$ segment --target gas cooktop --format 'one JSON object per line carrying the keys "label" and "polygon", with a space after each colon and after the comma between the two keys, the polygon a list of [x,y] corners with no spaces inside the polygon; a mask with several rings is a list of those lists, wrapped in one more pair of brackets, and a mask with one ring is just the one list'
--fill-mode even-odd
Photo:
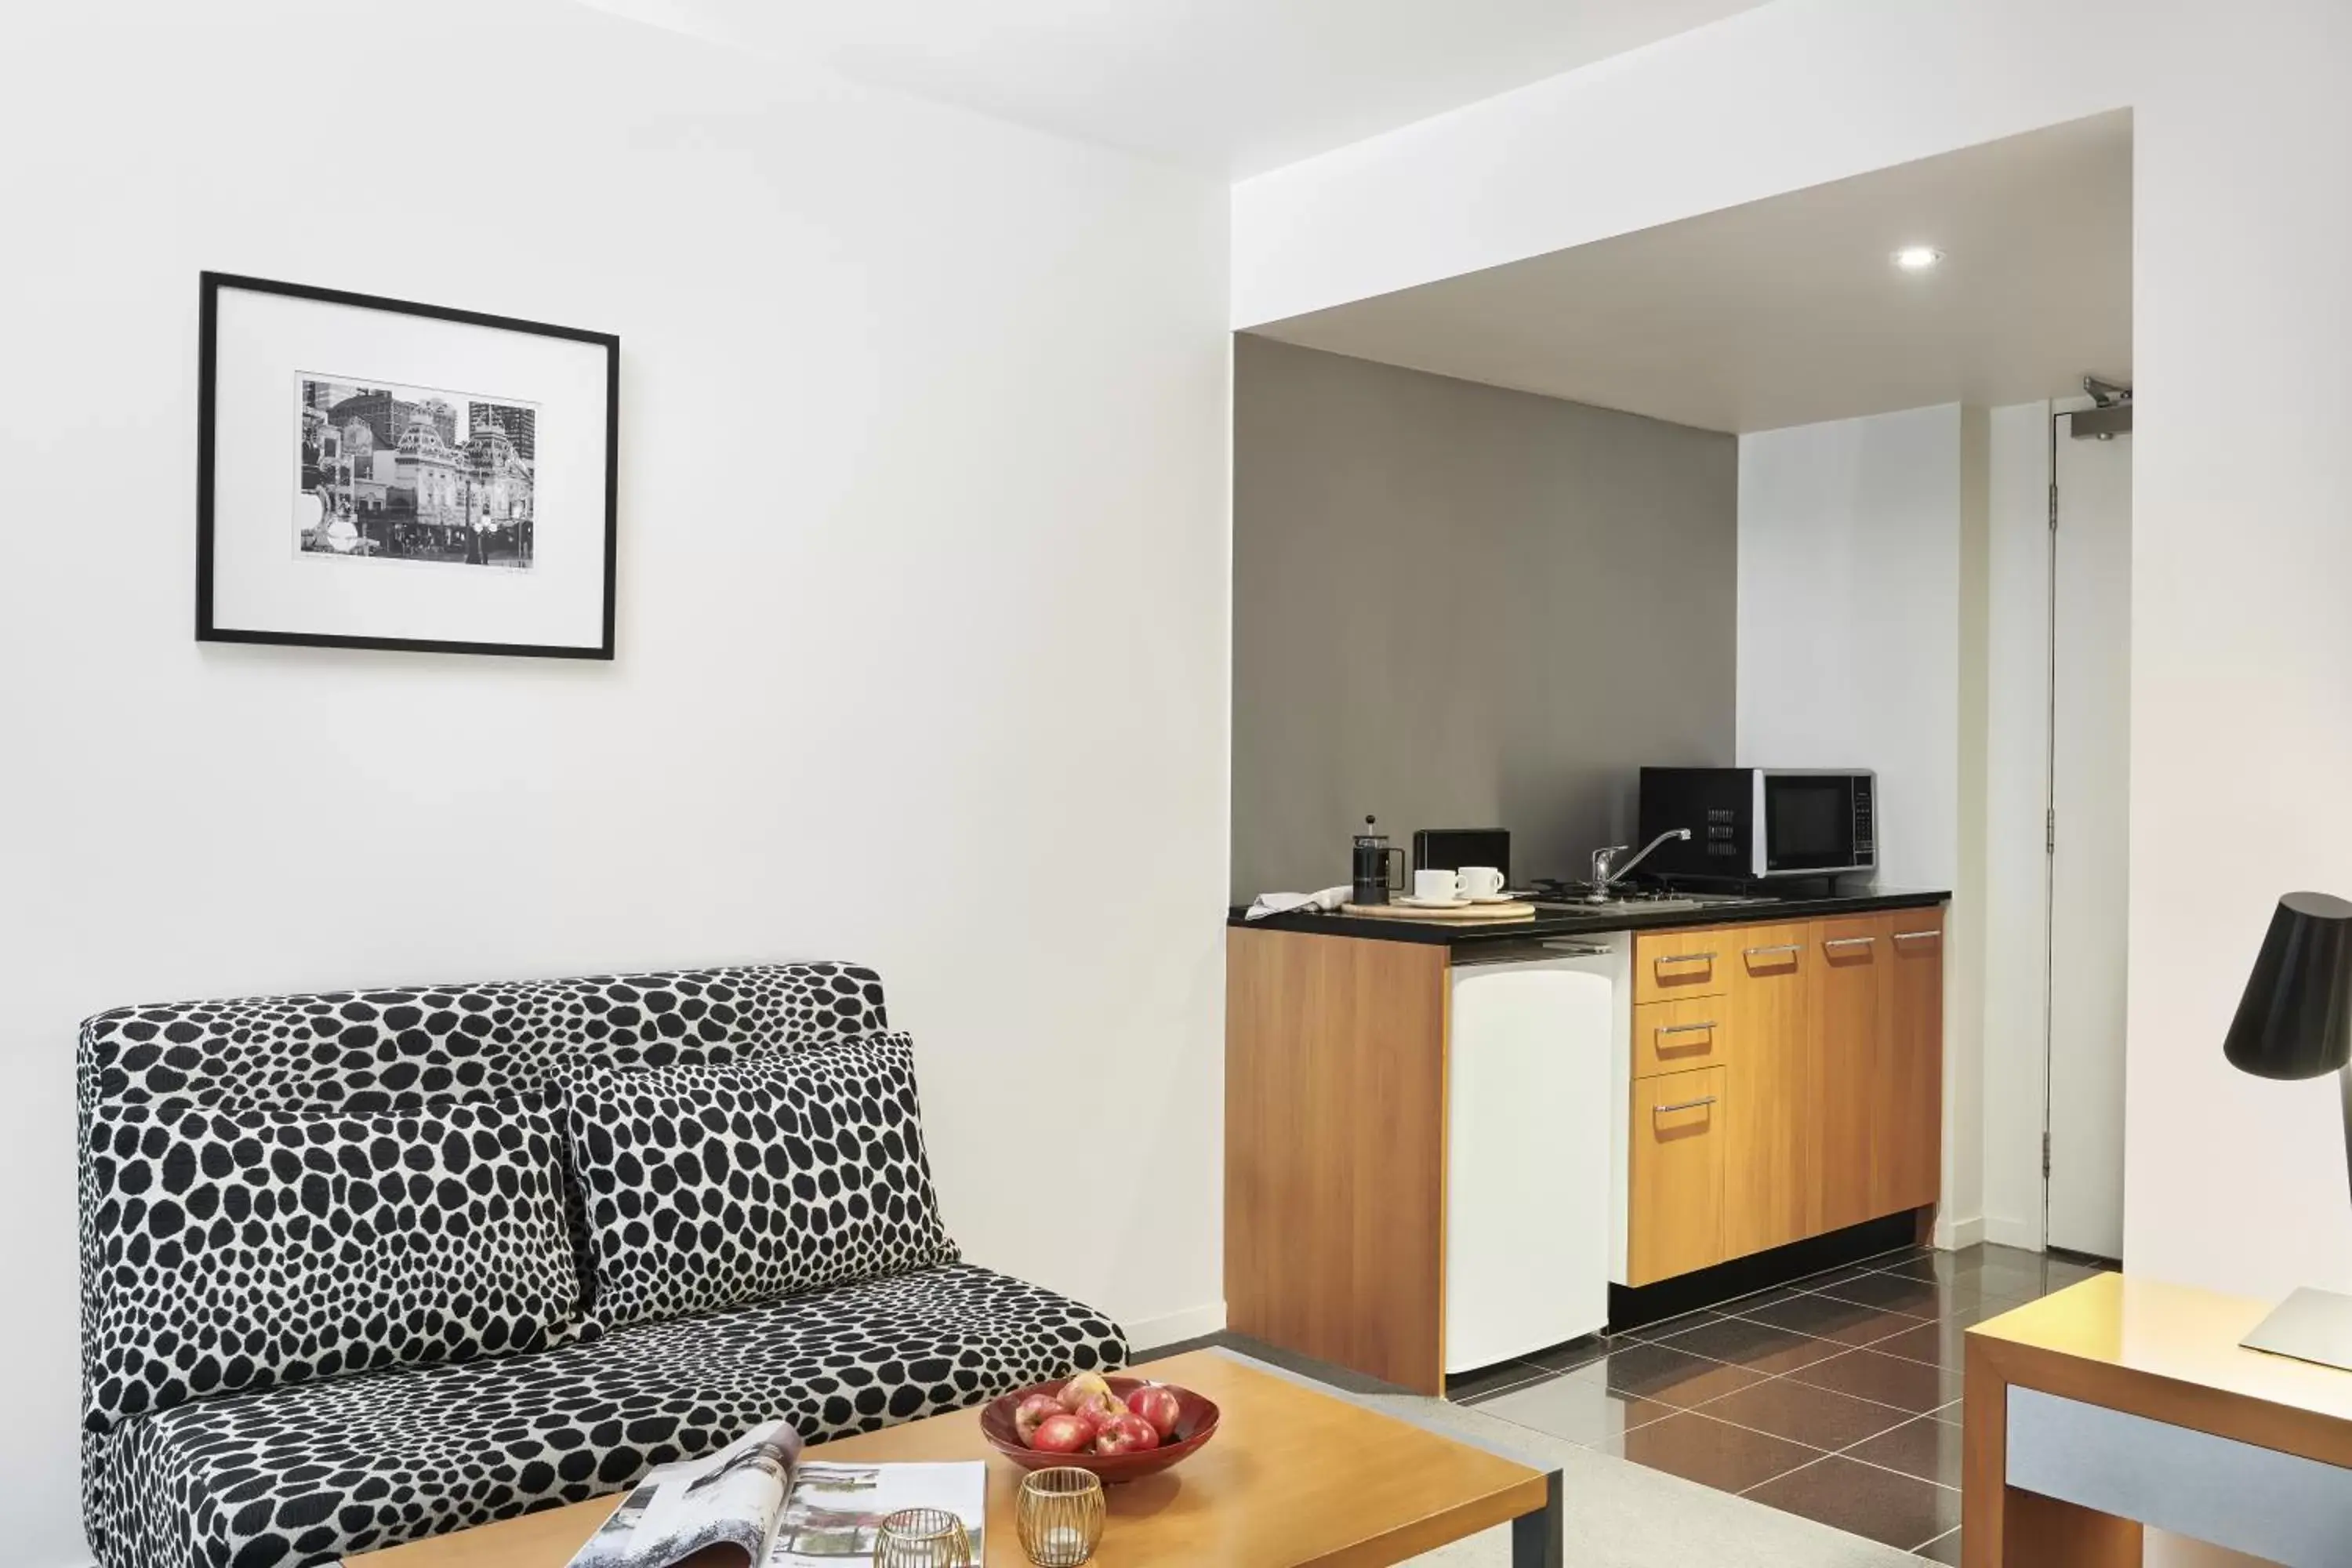
{"label": "gas cooktop", "polygon": [[1525,896],[1540,910],[1614,913],[1646,910],[1656,912],[1707,908],[1765,905],[1779,901],[1771,896],[1742,893],[1686,891],[1657,887],[1617,887],[1596,898],[1591,883],[1540,878],[1532,882]]}

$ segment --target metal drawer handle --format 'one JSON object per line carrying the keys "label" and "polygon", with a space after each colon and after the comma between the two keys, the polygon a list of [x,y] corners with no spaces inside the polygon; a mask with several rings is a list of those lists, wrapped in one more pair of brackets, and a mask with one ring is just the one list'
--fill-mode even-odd
{"label": "metal drawer handle", "polygon": [[1753,947],[1744,950],[1744,956],[1752,957],[1800,952],[1802,949],[1801,942],[1778,945]]}
{"label": "metal drawer handle", "polygon": [[1832,948],[1870,945],[1874,944],[1875,936],[1861,936],[1837,939],[1825,939],[1822,944],[1825,948]]}
{"label": "metal drawer handle", "polygon": [[1706,1022],[1656,1026],[1655,1033],[1660,1036],[1676,1035],[1714,1031],[1717,1026],[1712,1021]]}
{"label": "metal drawer handle", "polygon": [[1898,932],[1894,934],[1894,940],[1898,942],[1916,940],[1940,939],[1942,932],[1937,928],[1919,931]]}
{"label": "metal drawer handle", "polygon": [[1653,1111],[1654,1116],[1706,1107],[1716,1103],[1717,1097],[1709,1096],[1668,1105],[1654,1107]]}
{"label": "metal drawer handle", "polygon": [[1713,963],[1717,955],[1712,952],[1692,953],[1658,955],[1654,960],[1654,966],[1673,963]]}

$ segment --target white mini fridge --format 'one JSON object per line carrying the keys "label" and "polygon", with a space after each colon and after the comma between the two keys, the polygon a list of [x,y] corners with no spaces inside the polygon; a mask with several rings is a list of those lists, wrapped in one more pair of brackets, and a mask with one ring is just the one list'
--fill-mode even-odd
{"label": "white mini fridge", "polygon": [[1451,1376],[1600,1331],[1607,1324],[1611,1245],[1612,1051],[1631,1027],[1623,1005],[1630,975],[1630,939],[1619,936],[1553,943],[1462,944],[1454,952],[1449,1044],[1444,1370]]}

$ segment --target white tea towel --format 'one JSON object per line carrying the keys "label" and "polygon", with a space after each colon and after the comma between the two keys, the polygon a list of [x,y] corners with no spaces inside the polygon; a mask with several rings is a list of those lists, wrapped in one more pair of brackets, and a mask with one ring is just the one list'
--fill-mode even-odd
{"label": "white tea towel", "polygon": [[1260,894],[1244,915],[1245,919],[1255,921],[1272,915],[1307,910],[1326,911],[1336,910],[1348,901],[1353,889],[1349,886],[1343,885],[1310,893],[1279,892]]}

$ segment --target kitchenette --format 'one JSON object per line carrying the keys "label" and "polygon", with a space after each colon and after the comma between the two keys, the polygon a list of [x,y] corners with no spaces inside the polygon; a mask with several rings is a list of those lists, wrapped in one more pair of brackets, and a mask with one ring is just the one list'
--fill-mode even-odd
{"label": "kitchenette", "polygon": [[1422,829],[1394,847],[1367,823],[1345,887],[1230,911],[1227,945],[1225,1278],[1230,1328],[1421,1393],[1441,1393],[1448,1378],[1601,1331],[1664,1317],[1927,1234],[1942,1177],[1945,891],[1877,885],[1877,779],[1865,770],[1639,769],[1640,843],[1598,848],[1574,880],[1524,875],[1506,829]]}

